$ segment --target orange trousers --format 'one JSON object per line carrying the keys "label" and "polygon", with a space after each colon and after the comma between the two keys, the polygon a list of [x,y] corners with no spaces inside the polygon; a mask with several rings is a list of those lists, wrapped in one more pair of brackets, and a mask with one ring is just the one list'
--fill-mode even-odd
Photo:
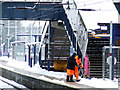
{"label": "orange trousers", "polygon": [[67,75],[71,75],[69,76],[74,75],[74,70],[68,69],[67,70]]}
{"label": "orange trousers", "polygon": [[75,66],[75,76],[77,81],[79,78],[79,73],[78,68],[79,67]]}

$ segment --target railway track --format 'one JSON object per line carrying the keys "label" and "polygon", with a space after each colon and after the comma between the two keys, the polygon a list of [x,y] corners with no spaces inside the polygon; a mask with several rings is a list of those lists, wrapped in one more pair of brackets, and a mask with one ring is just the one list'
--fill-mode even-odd
{"label": "railway track", "polygon": [[22,85],[15,82],[11,80],[9,80],[5,78],[4,79],[1,75],[0,78],[0,84],[1,82],[0,90],[11,90],[9,89],[14,90],[31,90]]}

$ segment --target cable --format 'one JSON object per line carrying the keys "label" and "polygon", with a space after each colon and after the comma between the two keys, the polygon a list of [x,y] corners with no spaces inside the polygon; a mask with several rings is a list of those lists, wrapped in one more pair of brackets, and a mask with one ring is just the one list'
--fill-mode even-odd
{"label": "cable", "polygon": [[56,11],[55,13],[51,13],[46,15],[39,16],[35,18],[33,18],[33,20],[37,20],[35,19],[40,18],[52,15],[54,14],[64,12],[62,11]]}
{"label": "cable", "polygon": [[[44,13],[45,12],[47,11],[45,10],[41,12],[40,11],[39,9],[39,13],[33,16],[29,17],[30,18],[34,18],[34,17]],[[46,10],[51,10],[55,8],[55,7],[62,6],[60,5],[57,5],[53,6],[50,8]]]}
{"label": "cable", "polygon": [[87,4],[82,5],[79,7],[86,6],[97,4],[105,2],[108,2],[110,0],[105,0],[103,1],[98,2]]}
{"label": "cable", "polygon": [[[53,6],[50,8],[46,10],[51,10],[56,7],[60,6],[62,5],[59,5],[55,6],[57,5]],[[36,15],[34,16],[36,16],[45,12],[47,11],[45,10],[41,12]],[[40,10],[39,9],[39,11],[40,11]]]}
{"label": "cable", "polygon": [[[79,3],[91,2],[91,0],[83,1],[83,2],[78,2]],[[92,1],[95,1],[95,0],[92,0]],[[76,0],[74,0],[75,2]],[[78,1],[78,0],[77,1]]]}

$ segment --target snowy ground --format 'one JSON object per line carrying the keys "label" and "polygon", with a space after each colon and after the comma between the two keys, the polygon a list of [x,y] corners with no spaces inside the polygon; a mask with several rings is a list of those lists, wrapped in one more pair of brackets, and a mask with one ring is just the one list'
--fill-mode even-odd
{"label": "snowy ground", "polygon": [[13,88],[13,87],[0,80],[0,89],[5,88]]}
{"label": "snowy ground", "polygon": [[[7,65],[9,65],[9,66],[18,68],[29,71],[33,73],[41,74],[44,75],[49,76],[60,79],[62,80],[58,80],[53,79],[52,82],[59,83],[64,85],[66,84],[63,80],[64,79],[65,81],[66,76],[66,72],[58,72],[48,71],[44,69],[41,69],[38,64],[37,64],[31,68],[32,67],[29,67],[27,62],[21,62],[16,60],[12,60],[10,57],[9,59],[6,57],[0,57],[0,60],[3,60],[8,62]],[[76,82],[79,84],[86,85],[97,88],[118,88],[118,80],[116,79],[113,80],[115,81],[112,81],[108,79],[102,80],[104,79],[91,78],[91,80],[83,78],[82,77],[80,82]],[[48,81],[52,81],[47,78],[43,76],[39,76],[41,77],[37,77],[35,78],[42,79]],[[0,67],[2,66],[1,64]],[[8,69],[10,69],[9,67]]]}
{"label": "snowy ground", "polygon": [[[26,87],[15,82],[11,80],[9,80],[1,76],[0,77],[0,89],[5,88],[14,88],[15,87],[20,88],[26,88]],[[14,86],[14,87],[13,87],[13,86]]]}

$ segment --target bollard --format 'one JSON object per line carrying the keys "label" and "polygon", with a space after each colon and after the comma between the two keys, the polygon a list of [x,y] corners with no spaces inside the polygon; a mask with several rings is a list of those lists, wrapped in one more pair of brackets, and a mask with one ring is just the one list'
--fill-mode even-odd
{"label": "bollard", "polygon": [[30,67],[32,67],[32,57],[31,55],[30,62]]}
{"label": "bollard", "polygon": [[9,51],[8,53],[8,59],[10,56]]}
{"label": "bollard", "polygon": [[3,56],[5,56],[5,43],[3,46]]}
{"label": "bollard", "polygon": [[0,49],[0,58],[2,55],[2,53]]}
{"label": "bollard", "polygon": [[47,68],[49,72],[50,68],[50,59],[48,57],[48,63],[47,64],[48,68]]}
{"label": "bollard", "polygon": [[25,63],[27,60],[27,55],[25,53]]}

